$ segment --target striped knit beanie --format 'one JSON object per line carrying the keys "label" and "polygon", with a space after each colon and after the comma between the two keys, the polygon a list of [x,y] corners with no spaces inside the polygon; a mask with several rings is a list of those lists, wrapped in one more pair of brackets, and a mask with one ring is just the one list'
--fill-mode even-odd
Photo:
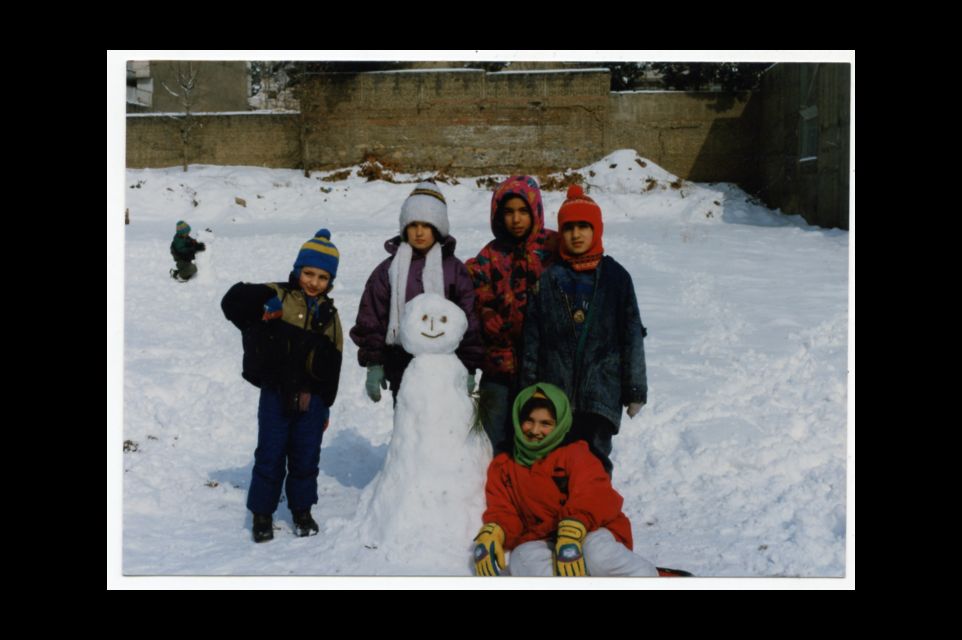
{"label": "striped knit beanie", "polygon": [[176,223],[176,231],[177,235],[181,235],[184,236],[188,235],[191,230],[191,227],[185,221],[181,220]]}
{"label": "striped knit beanie", "polygon": [[434,226],[440,234],[442,239],[446,239],[449,234],[449,225],[446,201],[437,184],[429,180],[419,183],[402,205],[400,220],[400,231],[402,240],[405,240],[405,230],[408,225],[414,222],[423,222]]}
{"label": "striped knit beanie", "polygon": [[301,268],[308,266],[322,269],[330,274],[332,280],[336,277],[339,260],[339,253],[336,247],[330,240],[331,232],[326,229],[320,229],[315,233],[315,237],[303,244],[294,263],[294,269],[298,274]]}

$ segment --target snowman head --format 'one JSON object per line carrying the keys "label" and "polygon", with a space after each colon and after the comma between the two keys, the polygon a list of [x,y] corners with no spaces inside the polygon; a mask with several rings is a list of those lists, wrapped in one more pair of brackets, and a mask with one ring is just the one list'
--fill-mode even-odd
{"label": "snowman head", "polygon": [[458,306],[439,295],[424,293],[414,298],[406,303],[400,327],[401,344],[407,352],[413,355],[454,353],[459,345],[468,325],[466,315]]}

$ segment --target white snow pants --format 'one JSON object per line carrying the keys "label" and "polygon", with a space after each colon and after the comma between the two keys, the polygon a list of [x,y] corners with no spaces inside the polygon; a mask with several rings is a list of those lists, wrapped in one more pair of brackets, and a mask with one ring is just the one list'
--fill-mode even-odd
{"label": "white snow pants", "polygon": [[[588,575],[597,577],[620,576],[654,577],[658,575],[656,568],[649,561],[634,553],[614,538],[613,534],[604,527],[587,534],[583,547],[583,551]],[[546,540],[536,540],[520,545],[510,552],[508,573],[513,576],[549,577],[554,575],[553,546]]]}

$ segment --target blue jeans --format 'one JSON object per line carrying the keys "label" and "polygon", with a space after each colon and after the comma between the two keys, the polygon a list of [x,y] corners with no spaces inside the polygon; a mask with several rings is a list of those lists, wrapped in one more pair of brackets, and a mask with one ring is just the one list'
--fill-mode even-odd
{"label": "blue jeans", "polygon": [[480,402],[479,410],[483,427],[493,446],[495,455],[501,452],[513,452],[514,427],[511,413],[517,391],[503,383],[487,381],[483,376],[479,384]]}
{"label": "blue jeans", "polygon": [[289,508],[293,511],[307,510],[317,502],[317,478],[319,474],[319,458],[324,426],[329,416],[329,409],[318,396],[312,395],[308,411],[290,417],[286,416],[280,393],[274,390],[262,389],[258,411],[258,442],[247,503],[248,509],[254,513],[265,515],[273,514],[277,508],[286,476],[286,493]]}

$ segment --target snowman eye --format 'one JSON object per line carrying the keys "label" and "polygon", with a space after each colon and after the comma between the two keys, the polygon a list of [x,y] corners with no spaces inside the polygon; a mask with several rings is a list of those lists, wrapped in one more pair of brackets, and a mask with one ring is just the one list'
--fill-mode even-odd
{"label": "snowman eye", "polygon": [[422,316],[422,321],[425,322],[428,320],[428,316],[426,314]]}
{"label": "snowman eye", "polygon": [[441,320],[442,323],[446,323],[447,321],[447,317],[442,315]]}

